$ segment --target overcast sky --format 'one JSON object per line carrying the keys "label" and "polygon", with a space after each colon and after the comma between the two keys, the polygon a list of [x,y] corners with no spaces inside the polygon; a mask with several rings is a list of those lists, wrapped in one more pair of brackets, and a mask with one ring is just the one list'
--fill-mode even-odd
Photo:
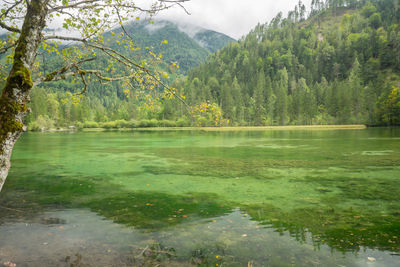
{"label": "overcast sky", "polygon": [[[298,0],[191,0],[183,5],[190,14],[186,14],[184,10],[178,6],[162,12],[158,14],[156,18],[183,22],[191,24],[195,26],[199,26],[226,34],[236,39],[238,39],[246,34],[259,23],[264,23],[268,22],[277,15],[281,10],[286,17],[288,11],[293,10],[298,3]],[[145,6],[153,2],[153,0],[134,0],[140,6]],[[306,6],[308,12],[310,9],[311,0],[301,0]],[[0,30],[0,33],[5,32]]]}
{"label": "overcast sky", "polygon": [[[189,17],[182,9],[177,7],[158,14],[158,18],[177,20],[193,24],[224,33],[236,39],[246,34],[259,23],[269,22],[273,18],[281,11],[282,11],[286,17],[288,11],[293,10],[299,0],[191,0],[184,5],[191,14]],[[308,12],[310,6],[311,0],[304,0],[302,2],[306,5]]]}

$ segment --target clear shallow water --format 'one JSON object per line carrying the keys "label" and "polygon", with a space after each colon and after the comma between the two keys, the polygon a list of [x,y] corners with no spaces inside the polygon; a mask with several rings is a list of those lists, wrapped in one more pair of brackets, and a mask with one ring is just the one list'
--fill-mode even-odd
{"label": "clear shallow water", "polygon": [[346,266],[400,266],[400,129],[369,129],[363,130],[232,132],[117,132],[95,133],[27,133],[19,140],[13,155],[13,166],[6,184],[0,195],[0,263],[10,261],[20,266],[81,266],[153,266],[159,264],[166,266],[249,266]]}

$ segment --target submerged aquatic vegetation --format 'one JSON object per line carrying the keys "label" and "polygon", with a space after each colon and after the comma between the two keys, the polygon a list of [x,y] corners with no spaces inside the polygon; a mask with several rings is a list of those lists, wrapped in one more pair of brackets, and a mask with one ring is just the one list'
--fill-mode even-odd
{"label": "submerged aquatic vegetation", "polygon": [[[290,250],[294,245],[304,253],[298,266],[306,266],[320,261],[328,262],[323,254],[327,247],[334,251],[360,253],[366,249],[379,250],[397,254],[400,250],[400,188],[397,181],[400,174],[400,147],[396,138],[400,134],[373,129],[364,131],[332,132],[240,132],[191,132],[121,133],[29,134],[23,137],[25,151],[15,150],[13,170],[0,198],[1,213],[0,225],[36,217],[35,222],[42,223],[41,214],[56,209],[82,209],[91,211],[112,223],[134,229],[143,235],[140,246],[144,248],[156,243],[176,250],[176,257],[163,260],[176,264],[184,262],[195,265],[222,264],[231,266],[265,262],[278,266],[292,263],[292,258],[276,252]],[[68,220],[46,216],[62,223],[65,232],[68,227]],[[35,164],[31,169],[24,166],[34,156]],[[137,259],[141,262],[157,260],[150,257]],[[362,153],[366,151],[387,151],[382,153]]]}
{"label": "submerged aquatic vegetation", "polygon": [[195,193],[182,196],[169,195],[164,193],[156,192],[135,192],[133,193],[127,193],[99,199],[93,199],[91,202],[83,204],[105,217],[111,219],[115,222],[151,231],[159,230],[165,227],[170,227],[177,224],[205,218],[211,218],[224,215],[231,212],[232,208],[220,201],[216,195],[201,193]]}

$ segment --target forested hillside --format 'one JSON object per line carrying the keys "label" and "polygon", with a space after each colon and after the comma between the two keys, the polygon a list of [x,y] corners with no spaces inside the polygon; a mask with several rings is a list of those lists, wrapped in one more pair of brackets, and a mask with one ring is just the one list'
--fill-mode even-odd
{"label": "forested hillside", "polygon": [[[191,115],[178,100],[164,99],[156,103],[147,104],[147,95],[129,96],[123,83],[102,84],[94,82],[89,85],[86,95],[78,98],[70,93],[82,87],[70,80],[51,83],[45,87],[38,87],[32,92],[32,112],[26,120],[32,130],[76,125],[86,127],[138,127],[159,126],[286,125],[339,124],[400,125],[400,0],[349,1],[329,0],[325,1],[313,0],[311,10],[307,11],[301,1],[286,18],[280,13],[269,23],[257,25],[249,34],[237,42],[224,35],[202,29],[189,29],[169,22],[159,21],[154,24],[144,23],[132,24],[126,28],[142,51],[143,58],[151,51],[156,55],[163,54],[162,67],[168,70],[170,84],[184,94],[187,102],[192,108]],[[111,39],[124,33],[121,28],[107,34],[105,38]],[[50,66],[59,64],[52,56],[44,59]],[[89,64],[100,64],[107,68],[108,61],[100,59]],[[173,62],[180,64],[180,70],[167,68]],[[193,69],[215,51],[204,63]],[[114,49],[123,49],[119,44]],[[227,44],[223,49],[217,50]]]}
{"label": "forested hillside", "polygon": [[310,17],[306,19],[306,10],[301,2],[286,18],[280,13],[269,23],[259,25],[240,41],[229,45],[209,58],[207,62],[191,72],[182,86],[190,104],[215,103],[222,109],[224,118],[232,125],[274,125],[347,124],[361,123],[373,125],[389,125],[400,124],[400,97],[399,93],[400,79],[400,1],[396,0],[354,1],[325,1],[313,0]]}
{"label": "forested hillside", "polygon": [[[156,119],[162,120],[163,116],[160,103],[153,103],[150,108],[145,95],[134,92],[131,95],[127,94],[127,88],[122,82],[100,83],[95,79],[88,83],[88,88],[83,96],[75,95],[82,91],[83,85],[79,79],[70,78],[65,80],[41,84],[32,91],[31,98],[31,106],[32,112],[27,118],[27,123],[32,130],[81,125],[96,127],[100,122],[105,127],[111,127],[116,125],[108,122],[117,120],[133,121],[129,125],[138,125],[140,120],[142,126],[155,125],[149,119]],[[136,47],[134,52],[137,62],[144,60],[151,64],[152,58],[156,58],[157,64],[152,67],[164,69],[170,76],[166,81],[173,81],[177,77],[187,74],[188,70],[204,62],[210,53],[217,51],[229,43],[236,41],[224,34],[191,25],[160,20],[152,21],[141,21],[141,20],[124,25],[124,29],[118,28],[104,34],[103,38],[111,48],[124,54],[132,52],[127,47],[125,39],[133,38]],[[43,74],[48,74],[50,70],[60,68],[65,65],[63,58],[57,55],[49,44],[40,50],[39,60],[44,64],[35,72]],[[111,72],[115,75],[121,74],[121,70],[112,67],[112,63],[108,57],[97,53],[95,61],[85,63],[85,67],[91,69],[99,68]],[[75,43],[63,44],[65,48],[74,47]],[[6,61],[4,53],[0,59]],[[163,125],[171,123],[164,120]]]}

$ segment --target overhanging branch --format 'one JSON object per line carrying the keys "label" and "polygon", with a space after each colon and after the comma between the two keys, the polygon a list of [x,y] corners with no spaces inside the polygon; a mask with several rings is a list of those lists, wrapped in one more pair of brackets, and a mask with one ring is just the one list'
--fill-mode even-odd
{"label": "overhanging branch", "polygon": [[7,30],[12,32],[21,33],[21,30],[17,28],[10,26],[1,21],[0,22],[0,27]]}
{"label": "overhanging branch", "polygon": [[50,36],[46,36],[45,35],[44,40],[52,40],[57,39],[55,40],[71,41],[82,42],[86,43],[87,41],[86,39],[82,38],[75,37],[71,37],[56,35],[52,35]]}
{"label": "overhanging branch", "polygon": [[80,6],[85,4],[89,4],[98,2],[101,0],[86,0],[82,1],[74,3],[67,5],[59,6],[53,7],[55,6],[50,6],[50,12],[66,9],[81,8]]}
{"label": "overhanging branch", "polygon": [[77,62],[71,63],[61,68],[50,73],[43,77],[41,77],[34,82],[34,86],[35,86],[41,83],[46,82],[56,81],[58,80],[65,79],[70,76],[71,76],[77,73],[70,70],[86,62],[89,62],[94,60],[97,58],[93,57],[95,58],[90,58],[82,60]]}
{"label": "overhanging branch", "polygon": [[145,8],[138,6],[133,3],[129,4],[125,4],[121,3],[115,4],[107,3],[102,0],[84,0],[75,3],[71,3],[67,5],[59,6],[50,6],[50,12],[59,12],[66,9],[85,9],[102,8],[111,7],[128,9],[135,10],[148,13],[153,13],[158,12],[171,7],[175,5],[179,5],[187,14],[190,14],[185,8],[182,4],[191,0],[156,0],[160,3],[166,3],[170,6],[162,6],[149,8]]}

